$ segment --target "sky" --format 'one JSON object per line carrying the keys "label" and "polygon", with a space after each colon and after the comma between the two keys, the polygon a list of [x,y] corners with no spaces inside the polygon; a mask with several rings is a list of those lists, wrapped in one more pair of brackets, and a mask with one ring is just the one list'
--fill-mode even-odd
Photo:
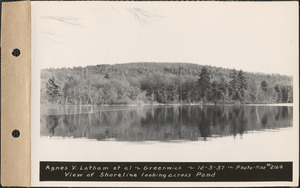
{"label": "sky", "polygon": [[117,64],[133,62],[181,62],[194,63],[219,67],[240,69],[251,72],[276,73],[290,75],[293,70],[298,67],[298,6],[297,2],[175,2],[97,2],[93,1],[85,2],[36,2],[32,3],[32,55],[33,61],[38,63],[41,68],[55,68],[84,66],[102,64]]}

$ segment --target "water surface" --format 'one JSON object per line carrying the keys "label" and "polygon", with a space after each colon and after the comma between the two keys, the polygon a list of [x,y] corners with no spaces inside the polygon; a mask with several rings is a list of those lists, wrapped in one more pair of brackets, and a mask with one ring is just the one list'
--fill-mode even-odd
{"label": "water surface", "polygon": [[61,106],[51,107],[41,106],[41,136],[51,136],[71,138],[81,138],[96,139],[100,141],[110,140],[111,141],[148,141],[171,142],[196,141],[210,141],[217,137],[236,137],[237,135],[261,133],[267,132],[278,131],[282,128],[292,127],[293,112],[293,108],[285,106],[227,106],[193,105],[187,105],[177,106],[167,105],[165,106]]}

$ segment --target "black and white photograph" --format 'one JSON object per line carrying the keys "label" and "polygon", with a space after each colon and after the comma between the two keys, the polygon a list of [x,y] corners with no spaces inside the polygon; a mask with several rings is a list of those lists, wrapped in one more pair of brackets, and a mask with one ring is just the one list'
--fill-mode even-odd
{"label": "black and white photograph", "polygon": [[[299,117],[298,20],[298,5],[292,2],[91,2],[32,2],[32,149],[32,185],[66,185],[65,182],[43,182],[39,180],[39,161],[114,162],[272,162],[293,162],[291,169],[293,176],[290,181],[280,181],[278,185],[292,185],[297,182],[298,172]],[[209,182],[187,181],[183,183],[155,184],[141,182],[145,186],[171,185],[176,186],[217,186],[224,185],[213,181]],[[126,181],[120,184],[109,182],[114,186],[127,185],[134,186],[141,185]],[[275,185],[262,180],[245,186],[260,185]],[[199,178],[214,178],[215,173],[199,174]],[[227,183],[233,186],[244,186],[238,181]],[[89,185],[110,185],[103,182],[94,182]],[[163,178],[164,174],[156,173],[155,178]],[[116,176],[104,172],[98,176]],[[66,177],[73,175],[65,173]]]}

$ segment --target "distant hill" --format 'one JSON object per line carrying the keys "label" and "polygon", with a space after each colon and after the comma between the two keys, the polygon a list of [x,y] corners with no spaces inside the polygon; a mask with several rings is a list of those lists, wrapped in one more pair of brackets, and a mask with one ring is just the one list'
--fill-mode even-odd
{"label": "distant hill", "polygon": [[292,102],[292,77],[284,75],[274,74],[252,73],[218,67],[201,65],[189,63],[141,63],[130,63],[110,65],[99,65],[83,67],[52,69],[45,69],[41,71],[41,104],[116,104],[159,103],[281,103]]}

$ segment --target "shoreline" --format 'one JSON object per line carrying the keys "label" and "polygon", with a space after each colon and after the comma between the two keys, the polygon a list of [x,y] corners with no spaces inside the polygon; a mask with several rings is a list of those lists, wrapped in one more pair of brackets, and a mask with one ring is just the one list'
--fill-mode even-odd
{"label": "shoreline", "polygon": [[166,104],[162,104],[158,103],[156,104],[115,104],[109,105],[111,104],[97,105],[39,105],[42,107],[59,107],[70,106],[93,107],[122,107],[126,106],[130,107],[139,106],[139,107],[144,106],[294,106],[294,103],[274,103],[270,104],[266,103],[255,104],[213,104],[207,103],[209,104],[192,103],[188,104],[189,103],[182,103]]}

